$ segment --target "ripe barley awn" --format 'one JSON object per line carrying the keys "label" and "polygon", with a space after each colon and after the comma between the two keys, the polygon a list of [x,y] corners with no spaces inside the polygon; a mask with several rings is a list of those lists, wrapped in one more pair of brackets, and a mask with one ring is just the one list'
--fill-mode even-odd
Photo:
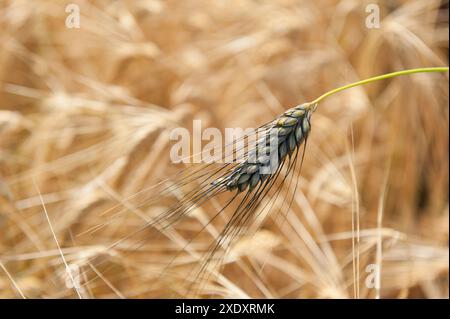
{"label": "ripe barley awn", "polygon": [[[160,231],[164,231],[182,218],[208,202],[220,196],[224,198],[225,203],[219,207],[210,220],[205,223],[199,232],[185,243],[184,249],[213,222],[227,210],[231,212],[220,233],[215,235],[215,239],[202,257],[196,258],[200,261],[191,276],[186,277],[190,292],[195,284],[196,292],[217,267],[209,267],[214,263],[220,266],[226,253],[237,238],[244,234],[258,217],[267,213],[273,213],[272,208],[280,193],[283,184],[291,190],[290,198],[282,198],[282,204],[278,211],[287,211],[295,194],[308,138],[312,130],[311,118],[319,103],[331,95],[350,88],[401,75],[429,72],[448,72],[448,67],[437,67],[406,70],[382,75],[357,82],[329,91],[311,102],[298,105],[288,110],[272,121],[258,128],[258,137],[262,137],[245,153],[242,161],[235,160],[227,163],[212,163],[189,167],[180,171],[176,176],[157,185],[158,192],[157,196],[151,196],[139,201],[134,207],[135,209],[161,202],[166,198],[171,198],[171,204],[161,213],[148,221],[132,233],[108,247],[112,248],[135,236],[153,227]],[[133,244],[134,249],[149,239],[148,235]],[[271,160],[274,149],[277,160],[275,166]],[[166,274],[176,255],[162,273]],[[241,140],[245,140],[248,145],[250,136],[244,136]],[[129,209],[125,207],[122,211]]]}

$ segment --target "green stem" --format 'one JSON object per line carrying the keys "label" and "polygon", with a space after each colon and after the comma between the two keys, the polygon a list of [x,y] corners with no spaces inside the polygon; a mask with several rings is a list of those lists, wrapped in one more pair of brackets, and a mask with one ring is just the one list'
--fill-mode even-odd
{"label": "green stem", "polygon": [[428,68],[419,68],[399,71],[377,76],[356,82],[337,88],[327,92],[311,102],[311,105],[315,105],[317,104],[326,98],[334,94],[350,88],[370,83],[385,79],[391,78],[399,76],[417,73],[436,72],[448,72],[450,68],[446,67],[430,67]]}

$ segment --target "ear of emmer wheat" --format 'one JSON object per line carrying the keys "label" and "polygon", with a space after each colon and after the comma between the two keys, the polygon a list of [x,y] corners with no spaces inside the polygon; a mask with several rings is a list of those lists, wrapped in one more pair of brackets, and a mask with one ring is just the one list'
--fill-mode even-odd
{"label": "ear of emmer wheat", "polygon": [[[276,156],[278,156],[278,164],[283,163],[287,156],[291,156],[296,150],[307,138],[311,130],[311,116],[317,104],[306,103],[293,107],[285,112],[269,124],[264,136],[256,142],[256,146],[250,150],[245,161],[236,166],[228,175],[213,182],[214,185],[225,187],[229,192],[237,189],[238,193],[247,190],[253,190],[260,182],[264,182],[268,177],[276,171],[277,167],[274,169],[270,169],[270,153],[274,143],[276,148]],[[265,171],[272,172],[267,174],[261,173]],[[262,169],[267,167],[267,171]]]}

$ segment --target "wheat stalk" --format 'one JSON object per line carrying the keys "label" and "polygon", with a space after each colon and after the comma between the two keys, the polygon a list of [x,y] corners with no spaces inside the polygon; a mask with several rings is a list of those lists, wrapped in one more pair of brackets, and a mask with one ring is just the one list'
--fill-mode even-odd
{"label": "wheat stalk", "polygon": [[310,103],[311,107],[315,104],[319,103],[328,97],[342,91],[355,87],[375,82],[386,79],[405,75],[409,75],[419,73],[448,72],[449,68],[447,67],[430,67],[426,68],[417,68],[405,70],[398,71],[377,76],[373,77],[363,80],[359,81],[337,88],[327,92],[320,96]]}

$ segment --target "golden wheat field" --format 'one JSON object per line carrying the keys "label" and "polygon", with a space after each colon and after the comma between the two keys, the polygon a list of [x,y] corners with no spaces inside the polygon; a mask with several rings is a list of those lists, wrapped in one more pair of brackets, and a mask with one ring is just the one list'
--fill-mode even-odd
{"label": "golden wheat field", "polygon": [[[219,265],[210,264],[202,280],[193,274],[231,215],[220,212],[229,195],[223,194],[195,208],[174,223],[145,227],[152,218],[171,208],[182,196],[196,187],[194,182],[184,184],[167,199],[156,185],[170,184],[173,176],[191,164],[173,164],[169,157],[171,129],[181,127],[192,129],[193,121],[200,118],[203,128],[258,127],[298,104],[311,101],[331,89],[369,77],[404,69],[448,65],[448,1],[396,0],[388,1],[328,0],[126,1],[55,1],[0,0],[0,298],[9,298],[275,298],[449,298],[449,139],[448,72],[408,75],[346,90],[327,99],[316,109],[296,188],[282,185],[276,198],[261,198],[261,203],[270,202],[270,209],[263,214],[220,255]],[[377,28],[366,24],[372,6],[379,8],[380,20]],[[68,16],[79,8],[79,25],[68,25]],[[203,285],[193,293],[189,286],[198,279]]]}

